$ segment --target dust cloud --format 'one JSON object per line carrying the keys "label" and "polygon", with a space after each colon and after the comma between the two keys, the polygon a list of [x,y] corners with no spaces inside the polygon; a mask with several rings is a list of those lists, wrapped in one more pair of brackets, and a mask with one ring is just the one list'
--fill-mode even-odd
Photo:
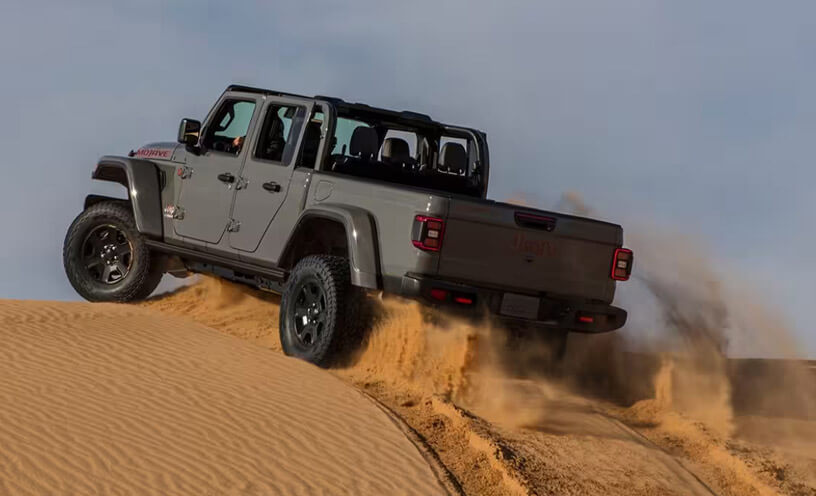
{"label": "dust cloud", "polygon": [[[671,373],[656,371],[652,376],[664,383],[654,384],[653,389],[666,391],[662,404],[729,432],[734,404],[742,411],[765,411],[774,404],[779,414],[787,402],[794,416],[816,418],[816,405],[802,400],[811,397],[816,383],[806,363],[798,361],[796,342],[783,317],[771,308],[737,275],[724,272],[725,264],[704,251],[702,241],[654,226],[644,226],[627,221],[626,242],[635,251],[635,270],[632,279],[619,289],[619,304],[628,310],[632,318],[619,337],[616,353],[625,350],[662,355],[661,368],[670,367]],[[581,215],[593,215],[592,209],[575,193],[567,193],[562,199],[560,207]],[[786,358],[777,362],[738,360],[729,359],[733,355],[751,354],[765,358]],[[740,376],[750,376],[750,382],[760,388],[746,388]]]}
{"label": "dust cloud", "polygon": [[[542,356],[533,343],[525,348],[508,349],[506,332],[486,317],[477,323],[449,317],[429,319],[420,305],[392,299],[378,302],[379,318],[355,361],[341,373],[365,384],[378,383],[412,392],[415,397],[437,397],[463,408],[496,425],[513,430],[564,422],[564,405],[570,409],[590,398],[590,408],[636,428],[658,445],[702,466],[701,475],[723,494],[772,494],[776,491],[795,494],[809,468],[816,467],[814,446],[806,446],[807,458],[780,462],[785,456],[744,445],[742,438],[763,439],[763,450],[778,447],[757,420],[747,421],[748,415],[774,415],[774,426],[785,423],[785,440],[812,433],[810,422],[800,429],[790,418],[816,420],[816,377],[806,364],[796,361],[796,344],[783,319],[759,299],[751,295],[744,282],[725,272],[697,240],[661,229],[627,223],[627,245],[635,251],[635,273],[628,289],[619,294],[619,304],[635,316],[624,331],[597,336],[571,336],[566,357],[555,375],[540,373],[546,366],[520,374],[506,364],[531,363],[523,355]],[[577,194],[566,194],[559,208],[590,217],[594,213]],[[762,356],[788,357],[777,361],[733,360],[729,354],[746,349],[760,350]],[[770,476],[767,466],[788,466],[788,476]],[[593,433],[591,423],[572,426],[571,434]],[[731,449],[738,444],[742,452],[735,455]]]}
{"label": "dust cloud", "polygon": [[[565,358],[556,365],[544,363],[550,351],[533,342],[511,347],[507,332],[488,317],[467,320],[430,310],[415,302],[369,294],[361,346],[332,372],[355,385],[397,415],[433,449],[467,494],[580,494],[601,491],[610,494],[671,494],[676,484],[689,484],[677,494],[696,494],[692,486],[722,494],[815,494],[816,440],[816,414],[816,373],[797,360],[733,360],[733,350],[761,349],[764,356],[796,357],[796,344],[782,319],[748,291],[746,284],[723,271],[697,240],[650,226],[626,223],[626,244],[636,252],[633,279],[620,286],[616,303],[629,311],[631,319],[624,330],[601,335],[570,335]],[[278,297],[203,276],[198,283],[145,304],[165,312],[182,315],[278,351]],[[565,194],[557,210],[592,216],[592,210],[577,194]],[[656,454],[643,447],[643,438],[669,456],[662,464],[676,468],[660,469],[649,460]],[[632,466],[643,476],[636,491],[625,484]],[[622,426],[632,430],[623,448],[618,442]]]}

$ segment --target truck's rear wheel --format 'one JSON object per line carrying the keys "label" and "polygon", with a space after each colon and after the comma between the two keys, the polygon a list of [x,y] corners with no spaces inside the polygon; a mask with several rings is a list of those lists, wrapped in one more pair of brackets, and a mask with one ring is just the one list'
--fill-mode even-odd
{"label": "truck's rear wheel", "polygon": [[283,351],[288,355],[297,357],[321,366],[329,366],[345,342],[354,335],[356,326],[355,317],[359,307],[361,294],[359,290],[351,285],[349,265],[347,259],[334,256],[316,255],[303,258],[296,266],[292,272],[282,295],[280,310],[280,335]]}
{"label": "truck's rear wheel", "polygon": [[158,285],[162,275],[160,260],[151,254],[136,226],[132,212],[126,205],[114,202],[102,202],[89,207],[76,218],[67,232],[63,248],[63,261],[66,274],[72,286],[81,296],[90,301],[114,301],[123,302],[146,298]]}

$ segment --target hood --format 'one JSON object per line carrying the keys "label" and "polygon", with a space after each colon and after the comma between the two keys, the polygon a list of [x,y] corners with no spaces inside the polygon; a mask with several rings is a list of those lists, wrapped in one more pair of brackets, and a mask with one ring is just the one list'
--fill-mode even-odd
{"label": "hood", "polygon": [[134,152],[133,156],[137,158],[152,160],[163,160],[177,162],[184,161],[185,150],[183,146],[176,142],[157,142],[144,145]]}

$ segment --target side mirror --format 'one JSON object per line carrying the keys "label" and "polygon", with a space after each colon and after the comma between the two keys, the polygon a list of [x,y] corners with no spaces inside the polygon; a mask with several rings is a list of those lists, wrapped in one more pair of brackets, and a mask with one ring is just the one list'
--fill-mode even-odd
{"label": "side mirror", "polygon": [[177,139],[179,143],[181,143],[194,148],[198,143],[201,126],[200,121],[185,118],[180,121]]}

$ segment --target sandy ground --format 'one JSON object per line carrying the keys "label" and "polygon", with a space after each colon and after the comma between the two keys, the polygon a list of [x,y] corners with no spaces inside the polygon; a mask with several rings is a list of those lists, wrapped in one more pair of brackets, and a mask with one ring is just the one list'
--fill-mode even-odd
{"label": "sandy ground", "polygon": [[[0,492],[67,493],[245,494],[290,493],[364,494],[447,493],[475,495],[816,495],[816,412],[798,409],[799,418],[785,418],[787,397],[805,405],[816,390],[814,375],[796,370],[782,377],[760,377],[739,387],[763,384],[765,403],[752,409],[747,395],[736,412],[728,377],[719,368],[685,370],[689,364],[664,357],[646,368],[602,340],[570,343],[567,378],[509,375],[500,366],[508,357],[490,326],[430,318],[420,305],[400,300],[371,298],[370,329],[359,352],[328,372],[282,357],[278,337],[278,297],[205,277],[197,284],[135,306],[9,302],[0,304],[2,347],[0,361]],[[777,415],[763,414],[770,404]]]}
{"label": "sandy ground", "polygon": [[[361,351],[333,373],[373,398],[406,422],[420,441],[430,447],[460,494],[645,495],[816,495],[816,421],[808,420],[735,415],[725,403],[728,391],[722,391],[720,375],[697,377],[689,389],[699,407],[692,415],[676,408],[681,398],[661,390],[662,370],[654,379],[618,357],[623,374],[644,375],[651,398],[631,404],[610,401],[572,382],[537,377],[522,379],[508,376],[496,367],[490,329],[457,322],[442,327],[430,324],[424,311],[416,303],[373,299],[373,327]],[[268,348],[278,350],[277,297],[206,278],[202,282],[171,295],[153,299],[144,305],[167,314],[186,317]],[[583,368],[589,361],[603,363],[601,391],[618,388],[605,357],[567,357]],[[810,394],[816,387],[805,392],[791,390],[788,395]],[[602,354],[611,355],[615,349],[603,347]]]}
{"label": "sandy ground", "polygon": [[0,495],[93,494],[219,495],[224,494],[444,494],[430,464],[390,415],[366,396],[334,376],[316,368],[192,322],[135,306],[104,304],[0,301]]}

